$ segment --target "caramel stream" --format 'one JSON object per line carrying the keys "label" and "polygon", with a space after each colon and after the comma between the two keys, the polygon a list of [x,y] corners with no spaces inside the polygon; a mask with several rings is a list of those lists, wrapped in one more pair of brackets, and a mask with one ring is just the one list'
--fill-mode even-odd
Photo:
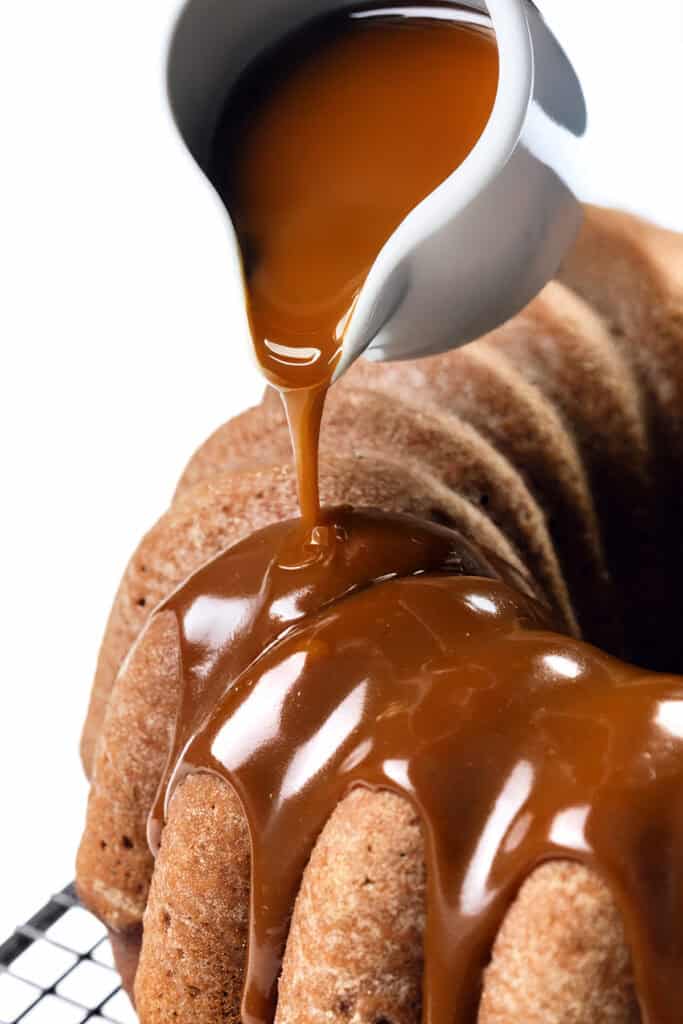
{"label": "caramel stream", "polygon": [[482,972],[503,917],[525,877],[543,860],[568,857],[592,866],[607,880],[620,907],[633,957],[644,1024],[678,1024],[683,1004],[683,678],[644,675],[585,644],[553,633],[551,615],[519,575],[442,527],[377,512],[319,511],[316,449],[324,396],[333,374],[349,313],[377,252],[403,217],[465,158],[489,118],[497,81],[497,55],[490,35],[452,22],[452,7],[357,12],[316,24],[242,80],[217,136],[214,177],[231,209],[242,246],[254,343],[264,373],[285,398],[297,458],[303,521],[270,527],[244,540],[203,567],[162,606],[175,614],[179,630],[183,695],[167,771],[150,824],[151,846],[158,846],[169,798],[187,772],[212,772],[235,788],[248,820],[252,849],[249,949],[242,1009],[243,1024],[271,1022],[289,920],[302,875],[317,837],[336,805],[353,786],[389,789],[410,801],[423,821],[428,878],[423,1011],[424,1024],[469,1024],[476,1019]]}

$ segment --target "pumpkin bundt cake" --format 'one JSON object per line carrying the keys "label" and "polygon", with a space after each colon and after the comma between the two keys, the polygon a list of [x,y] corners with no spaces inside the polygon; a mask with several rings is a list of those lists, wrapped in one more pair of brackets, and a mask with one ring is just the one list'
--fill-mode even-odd
{"label": "pumpkin bundt cake", "polygon": [[[683,557],[683,238],[621,213],[588,207],[582,233],[558,277],[526,310],[494,333],[462,350],[417,362],[386,365],[358,362],[329,393],[321,441],[321,491],[324,504],[379,508],[445,524],[534,583],[560,629],[650,670],[683,671],[679,592]],[[210,558],[255,530],[298,514],[286,421],[276,395],[268,393],[262,403],[218,429],[187,466],[169,510],[143,539],[125,573],[106,628],[82,742],[83,762],[92,784],[78,864],[78,893],[110,930],[119,968],[144,1024],[175,1021],[197,1024],[238,1021],[246,952],[251,842],[239,799],[220,778],[191,773],[174,789],[156,862],[149,851],[145,827],[166,763],[179,698],[178,633],[172,610],[159,603]],[[420,1017],[426,879],[423,829],[412,806],[392,791],[353,789],[335,808],[313,848],[293,910],[279,987],[278,1024],[416,1024]],[[641,1019],[621,913],[605,880],[587,866],[558,859],[538,866],[523,883],[505,917],[484,973],[478,1012],[479,1024],[624,1024]]]}

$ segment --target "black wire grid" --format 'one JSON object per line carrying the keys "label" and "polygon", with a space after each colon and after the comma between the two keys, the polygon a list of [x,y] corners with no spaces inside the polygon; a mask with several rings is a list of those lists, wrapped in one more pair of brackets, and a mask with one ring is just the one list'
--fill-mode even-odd
{"label": "black wire grid", "polygon": [[126,995],[121,988],[105,928],[79,904],[74,888],[70,885],[56,895],[24,925],[18,928],[10,938],[0,945],[0,1024],[96,1024],[136,1024],[137,1018]]}

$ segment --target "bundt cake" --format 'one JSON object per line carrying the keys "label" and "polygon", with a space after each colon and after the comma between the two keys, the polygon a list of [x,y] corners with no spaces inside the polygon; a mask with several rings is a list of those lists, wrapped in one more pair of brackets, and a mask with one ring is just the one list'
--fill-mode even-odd
{"label": "bundt cake", "polygon": [[[678,591],[683,564],[683,238],[621,213],[588,207],[582,233],[559,275],[525,311],[497,331],[463,350],[419,362],[382,365],[360,362],[330,391],[321,440],[321,491],[324,504],[378,508],[450,527],[539,595],[555,628],[650,670],[683,671]],[[285,418],[277,397],[268,392],[261,404],[218,429],[186,467],[169,510],[144,538],[125,572],[106,628],[82,742],[83,763],[92,783],[77,872],[79,894],[110,930],[117,963],[144,1024],[172,1020],[212,1024],[239,1019],[247,946],[251,848],[243,807],[236,793],[214,774],[188,774],[173,788],[156,862],[148,848],[147,823],[166,764],[181,696],[178,625],[169,594],[228,546],[298,512]],[[420,1017],[425,921],[425,836],[414,807],[393,791],[357,787],[346,794],[324,825],[308,862],[293,910],[280,981],[276,1020],[281,1024],[320,1021],[360,1024],[415,1024]],[[484,1024],[618,1024],[641,1020],[625,924],[613,891],[593,868],[562,858],[538,865],[519,886],[490,952],[474,1017]],[[671,837],[653,834],[642,839],[653,850]]]}

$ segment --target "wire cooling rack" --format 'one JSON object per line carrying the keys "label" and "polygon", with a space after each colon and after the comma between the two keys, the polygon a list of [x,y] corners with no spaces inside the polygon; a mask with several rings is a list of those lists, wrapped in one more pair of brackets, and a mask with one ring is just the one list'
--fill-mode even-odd
{"label": "wire cooling rack", "polygon": [[0,1024],[96,1024],[136,1024],[137,1018],[121,986],[115,969],[105,928],[80,905],[72,884],[56,895],[24,925],[18,928],[10,938],[0,945]]}

